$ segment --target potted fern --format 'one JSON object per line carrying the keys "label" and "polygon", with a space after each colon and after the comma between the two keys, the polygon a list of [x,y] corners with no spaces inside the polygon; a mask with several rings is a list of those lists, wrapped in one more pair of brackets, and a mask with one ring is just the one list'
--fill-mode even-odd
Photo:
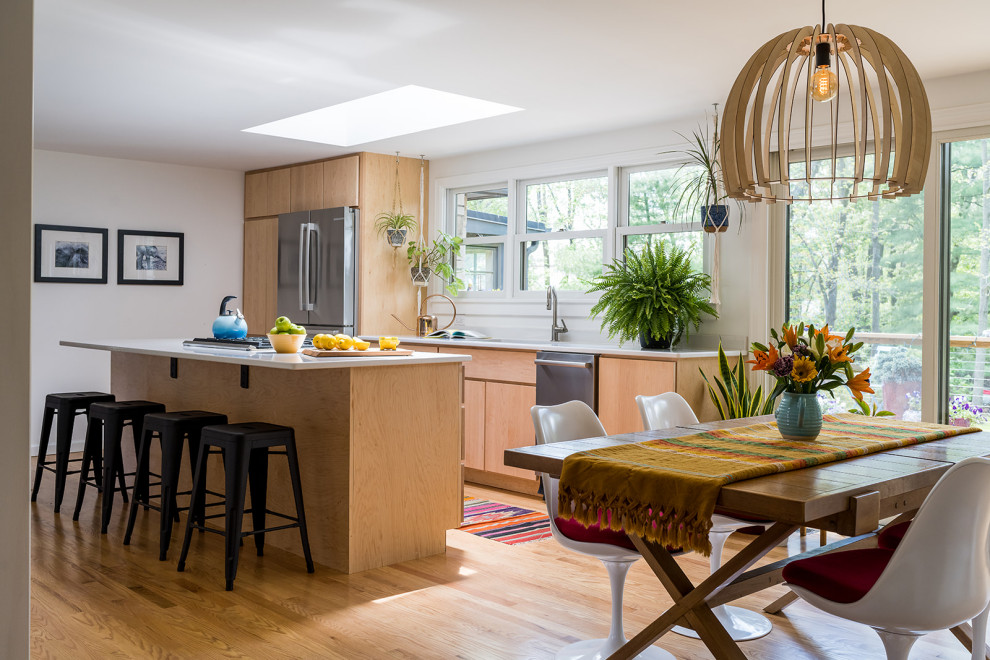
{"label": "potted fern", "polygon": [[703,315],[719,316],[708,300],[710,276],[692,271],[689,252],[681,249],[668,240],[650,241],[639,253],[627,248],[622,259],[617,259],[607,266],[602,274],[590,282],[588,293],[601,293],[601,297],[591,310],[592,319],[602,315],[602,328],[608,331],[609,338],[618,337],[621,344],[639,337],[643,349],[665,349],[677,344],[683,335],[688,337],[692,326],[698,331]]}

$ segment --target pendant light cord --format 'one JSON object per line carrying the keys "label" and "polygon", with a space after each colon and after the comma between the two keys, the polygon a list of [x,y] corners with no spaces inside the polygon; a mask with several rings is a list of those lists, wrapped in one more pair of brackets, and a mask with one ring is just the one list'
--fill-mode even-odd
{"label": "pendant light cord", "polygon": [[824,34],[826,27],[826,22],[825,24],[826,16],[826,0],[822,0],[822,18],[821,29]]}

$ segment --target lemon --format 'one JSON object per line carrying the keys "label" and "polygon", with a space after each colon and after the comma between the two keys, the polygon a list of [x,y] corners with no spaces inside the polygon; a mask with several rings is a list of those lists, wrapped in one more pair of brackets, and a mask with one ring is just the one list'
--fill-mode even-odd
{"label": "lemon", "polygon": [[321,333],[314,336],[312,341],[314,348],[321,350],[326,350],[325,342],[327,338],[327,335]]}
{"label": "lemon", "polygon": [[398,346],[400,342],[397,337],[393,337],[379,336],[379,348],[382,350],[395,350]]}
{"label": "lemon", "polygon": [[344,350],[348,350],[353,346],[355,342],[354,338],[343,334],[339,334],[334,336],[336,343],[337,348]]}
{"label": "lemon", "polygon": [[367,341],[355,340],[353,348],[359,351],[363,351],[367,350],[370,346],[370,342]]}
{"label": "lemon", "polygon": [[336,338],[332,335],[325,334],[323,337],[323,346],[324,350],[332,350],[337,348],[336,342]]}

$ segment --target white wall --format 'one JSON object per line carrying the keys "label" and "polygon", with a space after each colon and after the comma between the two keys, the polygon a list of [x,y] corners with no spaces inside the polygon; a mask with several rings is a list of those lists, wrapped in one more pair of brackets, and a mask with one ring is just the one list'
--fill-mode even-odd
{"label": "white wall", "polygon": [[[61,339],[180,337],[208,336],[223,295],[241,295],[243,230],[243,173],[37,150],[34,163],[34,223],[109,228],[108,284],[32,283],[33,302],[30,327],[32,335],[31,438],[32,454],[36,454],[45,395],[54,392],[90,390],[110,392],[109,353],[58,346]],[[137,229],[183,232],[185,243],[184,286],[116,285],[117,229]],[[74,433],[74,449],[81,449],[86,422],[79,416]],[[48,452],[55,450],[53,433]]]}
{"label": "white wall", "polygon": [[28,349],[34,339],[13,321],[30,315],[31,193],[31,172],[33,129],[33,51],[33,0],[5,0],[0,9],[0,142],[0,199],[3,203],[3,238],[0,242],[0,344],[5,348],[0,354],[0,496],[0,596],[0,659],[21,660],[29,657],[30,621],[30,534],[27,433],[29,425],[28,390],[31,379]]}

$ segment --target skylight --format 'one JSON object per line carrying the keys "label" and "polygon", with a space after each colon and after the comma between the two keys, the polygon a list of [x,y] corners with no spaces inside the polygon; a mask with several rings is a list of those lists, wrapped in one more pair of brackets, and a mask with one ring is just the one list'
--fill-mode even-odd
{"label": "skylight", "polygon": [[242,130],[249,132],[346,147],[519,111],[520,108],[413,85],[410,85]]}

